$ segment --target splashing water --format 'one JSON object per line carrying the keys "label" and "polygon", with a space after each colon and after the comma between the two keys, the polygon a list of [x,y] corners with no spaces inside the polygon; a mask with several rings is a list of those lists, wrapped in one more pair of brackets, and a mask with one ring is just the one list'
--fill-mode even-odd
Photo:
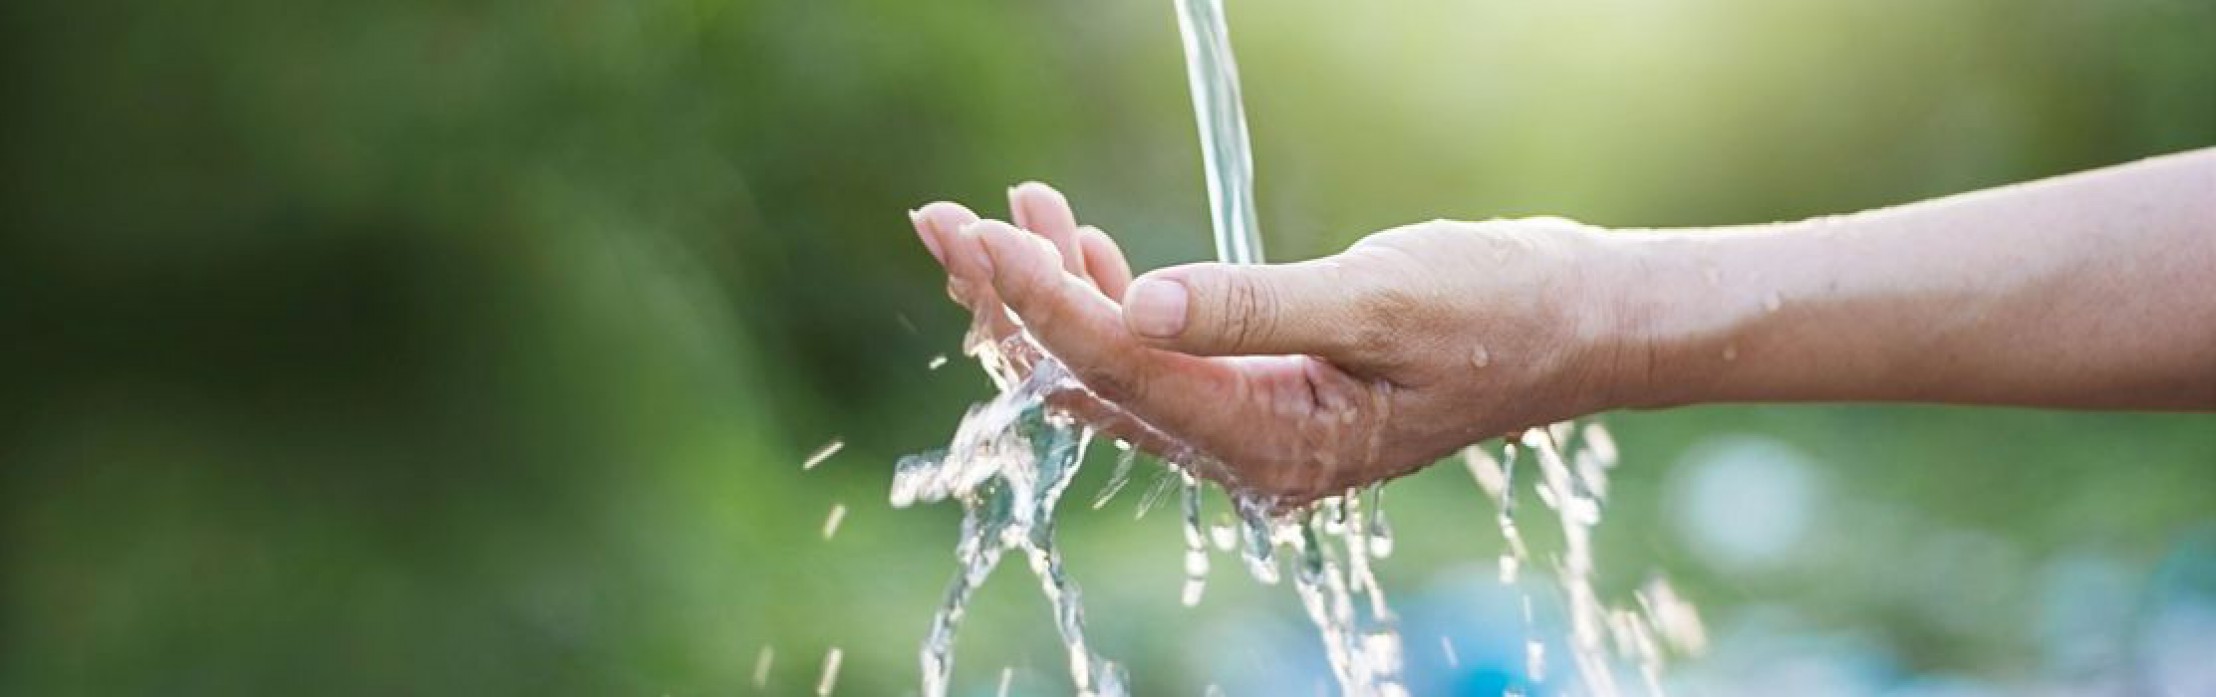
{"label": "splashing water", "polygon": [[[968,411],[947,450],[904,458],[898,463],[891,498],[896,507],[954,498],[965,512],[955,555],[960,565],[921,650],[924,696],[943,697],[950,688],[954,639],[972,594],[1010,550],[1023,553],[1053,610],[1078,695],[1125,695],[1122,667],[1092,652],[1086,640],[1078,588],[1065,576],[1054,540],[1054,512],[1092,440],[1092,431],[1047,404],[1048,396],[1085,389],[1024,333],[999,342],[982,339],[974,327],[966,346],[999,388],[998,396]],[[1173,488],[1180,489],[1186,576],[1180,600],[1189,607],[1202,599],[1210,566],[1208,546],[1237,551],[1250,575],[1266,585],[1281,582],[1278,549],[1290,553],[1292,586],[1320,639],[1342,693],[1356,697],[1405,695],[1402,637],[1371,562],[1391,555],[1395,543],[1378,484],[1287,511],[1254,492],[1229,490],[1238,523],[1202,528],[1200,482],[1189,465],[1214,464],[1189,451],[1169,455],[1168,468],[1136,506],[1142,516]],[[1514,472],[1520,445],[1538,462],[1537,494],[1556,513],[1566,542],[1556,577],[1571,615],[1570,654],[1587,692],[1602,697],[1618,695],[1613,667],[1623,656],[1635,661],[1650,691],[1658,695],[1664,650],[1695,651],[1703,641],[1697,613],[1660,579],[1639,591],[1635,608],[1602,605],[1594,590],[1590,532],[1598,525],[1609,471],[1618,459],[1614,443],[1602,427],[1564,422],[1505,444],[1499,460],[1474,445],[1464,453],[1469,470],[1495,505],[1507,549],[1500,559],[1502,583],[1515,585],[1530,555],[1514,520]],[[1262,263],[1262,250],[1253,195],[1251,157],[1236,72],[1220,0],[1175,0],[1203,154],[1216,249],[1224,263]],[[1128,484],[1137,452],[1119,440],[1116,468],[1091,506],[1101,508]],[[1530,678],[1545,681],[1546,655],[1534,632],[1528,593],[1524,599]],[[1561,454],[1574,435],[1582,437],[1573,457]],[[1472,359],[1481,368],[1490,360],[1481,347]],[[1441,640],[1450,662],[1456,662],[1452,643]]]}
{"label": "splashing water", "polygon": [[[968,411],[947,451],[906,457],[897,463],[891,501],[897,507],[954,497],[965,512],[955,555],[962,566],[949,586],[921,653],[925,697],[946,696],[953,666],[953,641],[971,597],[1009,550],[1023,553],[1054,611],[1058,631],[1068,653],[1073,681],[1080,695],[1120,696],[1126,694],[1121,668],[1091,651],[1085,639],[1083,614],[1077,586],[1067,579],[1054,539],[1054,510],[1081,462],[1092,433],[1046,405],[1048,394],[1081,387],[1053,359],[1039,359],[1019,382],[1017,364],[1008,357],[1013,354],[987,342],[972,341],[971,350],[1003,389],[997,397]],[[1025,349],[1029,338],[1018,336],[1005,349]]]}
{"label": "splashing water", "polygon": [[[1243,556],[1251,575],[1270,585],[1280,580],[1273,552],[1282,545],[1296,554],[1293,586],[1324,644],[1336,680],[1348,695],[1403,695],[1401,643],[1392,614],[1368,561],[1392,552],[1391,532],[1377,504],[1380,490],[1372,486],[1367,507],[1356,492],[1323,500],[1291,514],[1272,516],[1270,502],[1237,491],[1231,495],[1247,530]],[[1218,259],[1233,264],[1262,263],[1263,257],[1253,190],[1252,162],[1236,67],[1221,0],[1175,0],[1203,159]],[[1187,605],[1198,601],[1207,565],[1197,512],[1197,492],[1189,477],[1186,482],[1188,559]]]}
{"label": "splashing water", "polygon": [[[1481,489],[1496,503],[1497,520],[1509,551],[1501,559],[1502,583],[1517,584],[1516,571],[1529,556],[1514,519],[1514,471],[1525,450],[1540,470],[1533,488],[1540,502],[1554,512],[1564,540],[1554,579],[1569,613],[1569,658],[1585,691],[1597,697],[1621,695],[1614,667],[1626,661],[1635,663],[1648,694],[1663,695],[1661,676],[1667,653],[1694,654],[1705,648],[1705,633],[1696,610],[1659,577],[1651,580],[1636,594],[1634,607],[1615,607],[1602,603],[1594,587],[1596,575],[1591,539],[1601,520],[1610,472],[1620,457],[1612,436],[1602,424],[1566,422],[1529,430],[1502,446],[1502,456],[1496,459],[1477,445],[1464,450],[1465,463]],[[1536,638],[1528,592],[1523,599],[1527,636],[1527,671],[1534,682],[1546,680],[1545,645]],[[1566,457],[1565,445],[1575,446]]]}

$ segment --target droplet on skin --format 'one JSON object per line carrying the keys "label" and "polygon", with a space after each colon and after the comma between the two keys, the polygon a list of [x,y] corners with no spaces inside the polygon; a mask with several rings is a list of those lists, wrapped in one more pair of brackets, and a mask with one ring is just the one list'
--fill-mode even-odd
{"label": "droplet on skin", "polygon": [[1723,361],[1728,362],[1734,362],[1738,356],[1738,350],[1735,345],[1727,345],[1723,350],[1721,356]]}
{"label": "droplet on skin", "polygon": [[843,656],[841,649],[833,647],[828,650],[825,658],[822,673],[815,694],[819,697],[828,697],[834,690]]}
{"label": "droplet on skin", "polygon": [[1481,345],[1473,348],[1470,357],[1470,362],[1473,367],[1479,369],[1485,368],[1489,365],[1491,360],[1489,350],[1485,347]]}
{"label": "droplet on skin", "polygon": [[846,507],[842,504],[834,504],[829,513],[822,527],[822,537],[826,540],[832,539],[840,528],[847,511]]}
{"label": "droplet on skin", "polygon": [[1764,307],[1767,312],[1776,312],[1782,307],[1782,299],[1780,294],[1773,292],[1766,296],[1763,302]]}
{"label": "droplet on skin", "polygon": [[767,681],[773,664],[775,652],[773,647],[765,645],[758,652],[752,676],[752,684],[758,690],[766,688]]}
{"label": "droplet on skin", "polygon": [[835,439],[820,447],[805,459],[803,463],[803,470],[811,470],[821,463],[839,452],[844,446],[843,439]]}

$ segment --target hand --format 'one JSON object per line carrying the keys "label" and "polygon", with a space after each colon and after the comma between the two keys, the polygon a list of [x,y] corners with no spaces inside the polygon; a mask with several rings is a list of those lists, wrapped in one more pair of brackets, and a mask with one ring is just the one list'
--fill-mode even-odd
{"label": "hand", "polygon": [[978,316],[972,342],[1005,339],[1020,330],[1004,307],[1089,390],[1062,403],[1094,425],[1159,454],[1203,453],[1197,473],[1292,505],[1412,471],[1476,441],[1608,407],[1606,372],[1628,363],[1616,319],[1585,276],[1607,271],[1606,239],[1585,226],[1559,219],[1467,223],[1436,221],[1375,233],[1341,254],[1308,262],[1258,266],[1191,264],[1153,271],[1134,282],[1119,247],[1099,229],[1080,226],[1064,197],[1043,184],[1029,183],[1010,190],[1013,224],[981,219],[957,203],[932,203],[913,214],[919,236],[950,273],[949,293]]}

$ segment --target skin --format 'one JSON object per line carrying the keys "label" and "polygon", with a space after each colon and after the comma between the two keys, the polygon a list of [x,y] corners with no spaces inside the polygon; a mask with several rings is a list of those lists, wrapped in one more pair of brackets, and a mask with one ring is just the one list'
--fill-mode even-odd
{"label": "skin", "polygon": [[2216,148],[1854,215],[1735,228],[1607,231],[1557,218],[1478,222],[1434,221],[1377,232],[1336,256],[1261,267],[1195,263],[1156,270],[1136,280],[1112,238],[1080,223],[1063,195],[1040,183],[1010,189],[1011,222],[983,219],[956,203],[934,202],[910,214],[920,239],[949,272],[949,293],[976,315],[976,340],[1006,339],[1024,327],[1088,389],[1059,397],[1064,408],[1155,453],[1197,451],[1213,462],[1204,475],[1293,504],[1411,472],[1478,440],[1600,411],[1729,402],[1911,402],[2071,408],[2216,411]]}

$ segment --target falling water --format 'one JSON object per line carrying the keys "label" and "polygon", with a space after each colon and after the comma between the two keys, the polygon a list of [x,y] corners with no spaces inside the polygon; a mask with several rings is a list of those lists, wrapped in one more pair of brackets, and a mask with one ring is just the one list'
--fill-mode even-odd
{"label": "falling water", "polygon": [[[1248,531],[1243,557],[1252,576],[1268,584],[1279,580],[1274,550],[1282,545],[1297,554],[1293,586],[1322,639],[1336,680],[1347,695],[1403,695],[1401,644],[1390,609],[1370,567],[1370,559],[1391,554],[1392,539],[1374,486],[1368,490],[1369,506],[1353,491],[1292,513],[1273,515],[1267,502],[1234,491],[1233,496]],[[1253,193],[1252,162],[1236,67],[1221,0],[1175,0],[1199,136],[1218,261],[1235,264],[1255,264],[1264,261]],[[1188,605],[1198,602],[1207,566],[1197,512],[1198,491],[1189,476],[1186,481],[1187,582],[1184,599]]]}
{"label": "falling water", "polygon": [[963,518],[955,555],[960,566],[933,621],[921,654],[925,697],[942,697],[948,693],[952,672],[954,639],[972,596],[1009,550],[1023,553],[1053,610],[1056,627],[1068,653],[1072,678],[1079,695],[1120,696],[1126,694],[1121,668],[1091,651],[1084,635],[1084,620],[1078,587],[1067,578],[1054,538],[1054,513],[1091,440],[1091,432],[1045,404],[1048,394],[1081,387],[1052,359],[1041,359],[1019,380],[1014,351],[1036,352],[1021,335],[1004,344],[972,341],[971,349],[1003,389],[994,399],[972,408],[961,422],[948,450],[906,457],[897,463],[891,499],[896,508],[954,497],[962,507]]}
{"label": "falling water", "polygon": [[1262,263],[1263,257],[1252,186],[1252,162],[1235,61],[1229,39],[1221,0],[1175,0],[1199,133],[1218,260],[1239,265]]}
{"label": "falling water", "polygon": [[[1569,613],[1568,644],[1570,659],[1585,692],[1600,697],[1622,695],[1615,668],[1626,660],[1636,666],[1647,694],[1662,695],[1661,673],[1667,653],[1690,654],[1704,649],[1705,634],[1696,610],[1659,577],[1651,580],[1635,594],[1632,608],[1605,604],[1596,592],[1592,534],[1601,522],[1610,473],[1620,458],[1613,438],[1601,423],[1562,422],[1548,427],[1530,429],[1503,445],[1498,459],[1477,445],[1464,450],[1465,463],[1480,487],[1496,505],[1497,521],[1508,548],[1501,560],[1502,582],[1522,588],[1517,572],[1529,555],[1515,521],[1514,474],[1520,460],[1534,460],[1540,473],[1532,488],[1540,502],[1554,513],[1564,541],[1553,579]],[[1547,680],[1545,645],[1536,638],[1528,590],[1523,598],[1528,674],[1532,681]]]}
{"label": "falling water", "polygon": [[[1092,431],[1045,404],[1048,395],[1085,389],[1024,333],[996,342],[973,331],[965,347],[1000,387],[998,396],[966,413],[948,449],[900,460],[891,495],[894,506],[954,498],[964,510],[955,574],[921,651],[924,696],[942,697],[950,691],[954,639],[972,596],[1008,551],[1023,553],[1051,605],[1078,695],[1124,695],[1123,669],[1089,649],[1077,586],[1065,576],[1054,540],[1054,512],[1092,440]],[[1236,547],[1250,575],[1266,585],[1281,582],[1280,549],[1290,554],[1292,586],[1318,634],[1341,692],[1354,697],[1405,695],[1402,638],[1371,561],[1389,556],[1395,545],[1378,484],[1286,511],[1254,492],[1229,491],[1239,524],[1202,530],[1200,481],[1176,462],[1203,463],[1203,454],[1173,453],[1166,472],[1136,506],[1141,516],[1173,488],[1180,488],[1186,576],[1180,600],[1197,605],[1205,592],[1211,538],[1219,549]],[[1514,521],[1514,473],[1520,451],[1529,450],[1541,474],[1534,486],[1542,502],[1556,512],[1566,544],[1554,575],[1570,610],[1570,659],[1586,691],[1602,697],[1616,696],[1614,665],[1633,660],[1650,691],[1658,695],[1664,650],[1693,651],[1703,642],[1698,616],[1665,582],[1649,582],[1630,609],[1603,605],[1594,590],[1591,543],[1617,450],[1603,427],[1564,422],[1506,443],[1498,460],[1474,446],[1465,453],[1469,469],[1494,504],[1508,551],[1500,558],[1502,583],[1517,584],[1530,555]],[[1221,0],[1175,0],[1202,149],[1216,249],[1223,263],[1252,264],[1263,260],[1252,185],[1252,165],[1238,82]],[[1116,468],[1092,505],[1099,509],[1128,484],[1136,452],[1120,440]],[[1528,593],[1524,600],[1528,671],[1535,682],[1546,678],[1544,645],[1535,637]],[[813,465],[838,450],[836,441],[808,463]],[[1473,360],[1481,368],[1490,359],[1481,347]],[[1456,662],[1451,642],[1441,641],[1450,662]],[[1563,455],[1574,436],[1578,449]]]}

